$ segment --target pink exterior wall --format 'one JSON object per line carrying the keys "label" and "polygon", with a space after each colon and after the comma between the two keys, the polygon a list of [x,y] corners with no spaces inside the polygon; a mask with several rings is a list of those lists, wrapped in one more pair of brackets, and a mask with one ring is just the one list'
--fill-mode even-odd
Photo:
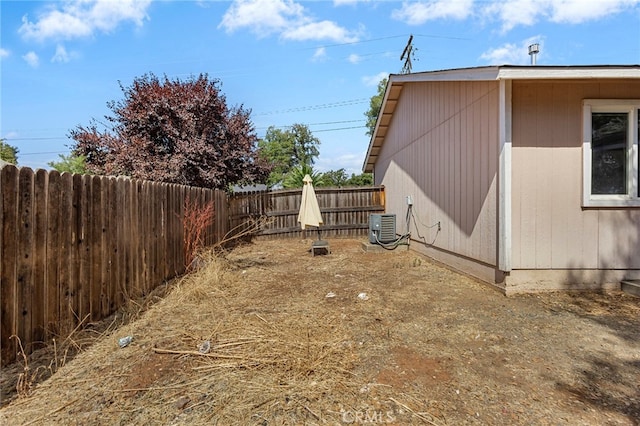
{"label": "pink exterior wall", "polygon": [[[398,233],[406,231],[405,217],[407,210],[406,198],[409,194],[414,201],[413,211],[415,218],[411,227],[412,247],[488,281],[494,280],[497,251],[497,215],[498,125],[499,85],[498,81],[448,82],[433,82],[406,83],[393,116],[388,133],[375,166],[375,183],[385,185],[386,191],[387,213],[396,213]],[[441,223],[441,231],[437,232],[436,222]]]}
{"label": "pink exterior wall", "polygon": [[[512,246],[512,284],[527,287],[594,287],[601,283],[640,276],[640,249],[640,208],[599,209],[595,208],[583,209],[581,205],[582,187],[582,99],[640,99],[640,82],[601,80],[564,81],[512,81]],[[546,275],[539,273],[533,275],[532,270],[555,271]]]}

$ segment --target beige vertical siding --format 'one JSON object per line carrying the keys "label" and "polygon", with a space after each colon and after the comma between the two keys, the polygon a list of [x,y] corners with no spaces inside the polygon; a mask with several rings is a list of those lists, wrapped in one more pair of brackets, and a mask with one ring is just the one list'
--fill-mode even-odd
{"label": "beige vertical siding", "polygon": [[[496,265],[497,213],[498,126],[499,82],[422,82],[405,84],[391,123],[388,134],[375,167],[376,184],[383,184],[386,188],[387,212],[397,214],[398,232],[406,231],[405,215],[407,211],[406,196],[411,195],[414,202],[413,212],[417,220],[411,228],[412,237],[426,248],[431,243],[439,249],[473,259],[487,265]],[[441,222],[441,232],[434,224]]]}
{"label": "beige vertical siding", "polygon": [[585,209],[581,207],[582,183],[582,100],[589,98],[640,98],[640,81],[513,81],[512,186],[513,253],[512,264],[514,269],[640,269],[640,208],[611,209]]}

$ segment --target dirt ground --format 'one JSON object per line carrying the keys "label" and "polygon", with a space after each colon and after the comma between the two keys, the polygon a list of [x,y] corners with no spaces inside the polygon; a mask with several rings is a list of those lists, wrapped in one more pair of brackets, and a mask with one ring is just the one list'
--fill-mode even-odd
{"label": "dirt ground", "polygon": [[[412,251],[363,252],[360,240],[330,239],[331,254],[311,256],[309,240],[260,241],[239,246],[223,257],[206,258],[206,267],[165,287],[166,295],[128,322],[121,313],[103,323],[96,338],[46,380],[24,387],[21,396],[7,393],[24,369],[23,362],[4,369],[1,379],[5,388],[0,424],[166,424],[275,425],[279,424],[510,425],[640,425],[640,299],[621,293],[549,293],[506,297],[491,287],[443,267]],[[132,343],[121,349],[118,338],[133,336]],[[37,369],[35,359],[24,378],[32,377]]]}

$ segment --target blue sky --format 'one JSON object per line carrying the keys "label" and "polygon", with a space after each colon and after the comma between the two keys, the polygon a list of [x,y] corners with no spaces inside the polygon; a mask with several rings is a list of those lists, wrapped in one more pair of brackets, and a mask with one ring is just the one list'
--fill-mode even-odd
{"label": "blue sky", "polygon": [[19,149],[19,165],[48,169],[47,163],[70,151],[69,130],[111,113],[106,102],[123,98],[119,82],[128,87],[134,79],[147,73],[183,79],[203,73],[218,79],[229,106],[241,105],[252,111],[251,117],[260,138],[269,126],[284,127],[297,123],[306,124],[321,142],[316,168],[321,171],[343,169],[359,175],[368,145],[364,114],[381,78],[402,71],[400,56],[411,34],[415,51],[412,72],[490,65],[529,64],[528,45],[539,42],[538,65],[559,65],[640,64],[640,0],[452,0],[394,1],[346,0],[324,1],[265,0],[216,1],[87,0],[59,1],[1,1],[0,6],[0,136]]}

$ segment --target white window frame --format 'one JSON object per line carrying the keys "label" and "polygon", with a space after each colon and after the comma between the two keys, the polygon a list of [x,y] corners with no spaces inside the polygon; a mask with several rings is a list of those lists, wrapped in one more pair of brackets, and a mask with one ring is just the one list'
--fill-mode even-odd
{"label": "white window frame", "polygon": [[[638,156],[638,111],[640,107],[640,99],[584,99],[583,104],[583,207],[640,207],[639,187],[638,176],[639,171]],[[592,174],[592,152],[591,148],[592,136],[592,112],[623,112],[629,114],[629,120],[627,154],[627,194],[592,194],[591,178]]]}

